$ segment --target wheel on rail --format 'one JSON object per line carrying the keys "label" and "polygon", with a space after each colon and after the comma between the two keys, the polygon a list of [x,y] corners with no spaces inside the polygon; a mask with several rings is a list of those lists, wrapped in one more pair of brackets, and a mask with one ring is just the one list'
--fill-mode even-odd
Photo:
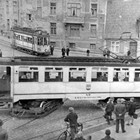
{"label": "wheel on rail", "polygon": [[67,133],[66,131],[64,132],[62,132],[58,138],[57,140],[67,140],[67,136],[68,138]]}

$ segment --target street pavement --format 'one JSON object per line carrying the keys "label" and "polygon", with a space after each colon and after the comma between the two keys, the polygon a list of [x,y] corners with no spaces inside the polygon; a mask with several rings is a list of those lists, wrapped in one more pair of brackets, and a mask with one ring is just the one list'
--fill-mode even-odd
{"label": "street pavement", "polygon": [[[75,50],[70,50],[69,56],[83,56],[81,57],[86,56],[87,56],[87,55],[86,51],[82,50],[77,50],[79,49]],[[62,57],[61,49],[56,46],[54,49],[54,53],[53,56],[50,55],[49,57]],[[0,35],[0,41],[4,41],[9,43],[9,45],[12,41],[12,40],[6,37]],[[102,56],[102,54],[96,53],[91,52],[89,55],[89,57],[95,57]],[[17,56],[21,55],[19,56],[25,56],[26,54],[27,53],[23,53],[19,52],[19,55],[16,50],[15,50],[13,54],[14,56],[18,55]],[[3,56],[7,56],[7,54],[7,53],[3,52],[3,54],[6,54],[6,55]],[[5,49],[2,49],[2,51],[5,51]],[[7,45],[7,44],[8,43],[4,44]],[[12,55],[11,53],[10,55]]]}

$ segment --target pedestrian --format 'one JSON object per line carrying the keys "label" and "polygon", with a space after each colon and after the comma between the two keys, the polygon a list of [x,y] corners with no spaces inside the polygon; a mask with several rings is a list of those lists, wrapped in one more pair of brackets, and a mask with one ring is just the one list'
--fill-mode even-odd
{"label": "pedestrian", "polygon": [[88,50],[87,48],[87,56],[89,56],[90,52],[89,48]]}
{"label": "pedestrian", "polygon": [[4,121],[0,120],[0,140],[8,140],[8,134],[6,130],[2,128],[3,122]]}
{"label": "pedestrian", "polygon": [[64,46],[61,50],[62,54],[63,59],[65,56],[65,49]]}
{"label": "pedestrian", "polygon": [[123,133],[127,132],[125,130],[125,124],[124,126],[125,123],[124,118],[125,120],[126,107],[124,103],[122,103],[122,101],[119,97],[117,100],[117,103],[114,108],[114,112],[116,116],[116,133],[119,133],[119,124],[121,121],[121,128]]}
{"label": "pedestrian", "polygon": [[108,128],[105,132],[106,136],[100,140],[116,140],[114,138],[110,137],[111,132]]}
{"label": "pedestrian", "polygon": [[131,53],[129,49],[127,52],[127,56],[130,56]]}
{"label": "pedestrian", "polygon": [[68,46],[67,45],[66,52],[67,56],[69,56],[69,54],[70,50]]}
{"label": "pedestrian", "polygon": [[54,47],[55,46],[51,45],[50,48],[51,55],[53,55]]}
{"label": "pedestrian", "polygon": [[110,55],[110,50],[109,50],[105,47],[103,51],[103,56],[106,57],[106,55],[109,59]]}
{"label": "pedestrian", "polygon": [[2,57],[2,52],[0,48],[0,57]]}
{"label": "pedestrian", "polygon": [[70,107],[69,109],[69,113],[64,120],[66,122],[70,124],[71,140],[74,140],[76,132],[77,132],[78,123],[77,122],[78,116],[75,112],[73,107]]}
{"label": "pedestrian", "polygon": [[113,98],[109,98],[109,99],[106,106],[105,111],[105,116],[106,120],[108,123],[109,124],[111,123],[109,122],[113,120],[112,116],[112,112],[114,111],[114,105],[113,101],[114,99]]}
{"label": "pedestrian", "polygon": [[[134,120],[134,116],[136,109],[136,105],[134,101],[134,98],[130,98],[130,102],[128,104],[128,116],[129,116],[127,125],[131,125],[129,124],[133,125]],[[131,122],[131,123],[130,124],[130,122]]]}

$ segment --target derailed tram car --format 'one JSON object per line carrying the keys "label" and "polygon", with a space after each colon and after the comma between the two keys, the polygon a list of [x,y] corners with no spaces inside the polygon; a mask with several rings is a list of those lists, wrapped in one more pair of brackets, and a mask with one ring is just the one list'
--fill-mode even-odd
{"label": "derailed tram car", "polygon": [[11,46],[15,49],[20,50],[18,51],[23,51],[30,54],[39,56],[44,55],[49,55],[50,53],[50,38],[49,33],[46,32],[46,31],[31,29],[32,28],[22,27],[14,26],[11,30],[13,34],[12,38],[12,42]]}
{"label": "derailed tram car", "polygon": [[58,58],[43,58],[33,57],[29,58],[25,57],[10,59],[0,58],[0,103],[4,102],[6,103],[11,102],[12,112],[11,110],[12,115],[20,117],[31,116],[37,116],[37,117],[45,115],[53,111],[63,104],[64,99],[77,100],[104,100],[110,97],[140,97],[140,62],[134,62],[127,64],[121,63],[120,61],[111,59],[103,58],[78,57]]}

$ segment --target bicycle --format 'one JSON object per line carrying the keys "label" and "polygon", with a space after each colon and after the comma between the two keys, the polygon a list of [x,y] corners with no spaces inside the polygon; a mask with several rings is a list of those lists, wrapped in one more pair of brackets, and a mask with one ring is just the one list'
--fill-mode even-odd
{"label": "bicycle", "polygon": [[[71,139],[71,135],[70,128],[69,124],[66,124],[67,126],[65,131],[60,134],[57,140],[70,140]],[[84,129],[83,128],[83,124],[82,123],[78,123],[78,129],[79,127],[81,128],[76,130],[82,130],[81,131]],[[77,131],[76,135],[78,132],[79,131]]]}

